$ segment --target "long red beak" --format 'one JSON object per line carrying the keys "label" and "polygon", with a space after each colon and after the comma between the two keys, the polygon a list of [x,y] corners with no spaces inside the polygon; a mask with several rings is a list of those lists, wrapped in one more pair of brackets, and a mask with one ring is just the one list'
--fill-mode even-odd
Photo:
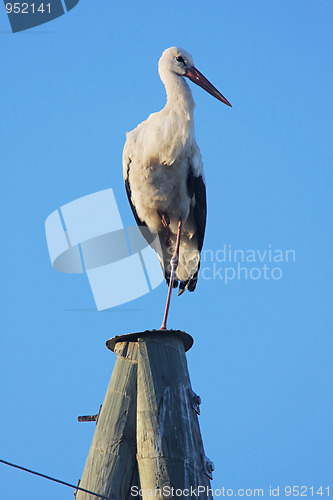
{"label": "long red beak", "polygon": [[203,74],[198,71],[195,67],[190,67],[192,68],[188,68],[186,73],[184,76],[188,77],[191,81],[201,87],[213,96],[228,106],[233,107],[230,103],[212,84],[205,78]]}

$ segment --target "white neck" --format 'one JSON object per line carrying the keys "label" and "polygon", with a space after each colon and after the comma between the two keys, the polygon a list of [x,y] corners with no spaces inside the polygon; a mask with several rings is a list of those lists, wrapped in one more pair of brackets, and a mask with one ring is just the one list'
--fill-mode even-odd
{"label": "white neck", "polygon": [[163,122],[163,146],[161,149],[160,144],[156,143],[155,147],[158,147],[160,162],[167,165],[172,165],[177,158],[181,155],[188,144],[191,143],[194,137],[194,123],[193,114],[194,102],[190,88],[182,77],[172,72],[167,71],[160,75],[166,89],[167,95],[167,103],[160,113],[164,118]]}
{"label": "white neck", "polygon": [[184,78],[181,76],[171,72],[168,72],[161,78],[165,86],[167,95],[167,102],[166,107],[175,109],[182,113],[188,114],[191,121],[193,120],[193,116],[194,102],[190,88]]}

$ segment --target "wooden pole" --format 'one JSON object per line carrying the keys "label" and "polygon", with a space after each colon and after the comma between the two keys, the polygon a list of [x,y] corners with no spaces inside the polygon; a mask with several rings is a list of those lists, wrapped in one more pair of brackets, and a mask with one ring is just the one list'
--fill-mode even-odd
{"label": "wooden pole", "polygon": [[156,498],[179,498],[191,497],[190,492],[196,490],[196,495],[192,494],[192,498],[211,498],[209,477],[211,473],[204,450],[197,416],[198,408],[198,400],[192,389],[185,354],[184,342],[177,332],[170,331],[166,332],[153,332],[143,337],[138,336],[138,384],[137,407],[137,457],[143,500],[152,498],[152,491]]}
{"label": "wooden pole", "polygon": [[[114,337],[105,344],[117,354],[117,360],[99,417],[95,433],[80,484],[84,488],[109,497],[115,500],[143,499],[148,500],[152,498],[165,499],[189,497],[203,499],[212,498],[210,482],[213,465],[205,455],[198,420],[200,398],[192,391],[185,353],[192,345],[194,339],[184,332],[169,330],[164,331],[156,330]],[[91,500],[88,494],[78,491],[76,500]]]}
{"label": "wooden pole", "polygon": [[[132,342],[118,342],[115,351],[117,358],[112,375],[97,423],[96,429],[80,483],[80,487],[96,492],[116,500],[121,499],[127,499],[135,475],[136,463],[136,406],[137,384],[137,344]],[[76,500],[92,500],[92,495],[77,490]]]}

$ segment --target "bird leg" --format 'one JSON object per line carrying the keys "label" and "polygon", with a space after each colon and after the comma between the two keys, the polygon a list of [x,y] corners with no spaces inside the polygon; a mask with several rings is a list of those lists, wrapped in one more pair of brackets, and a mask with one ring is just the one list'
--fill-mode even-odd
{"label": "bird leg", "polygon": [[182,225],[182,220],[183,219],[179,218],[177,236],[174,254],[170,262],[171,266],[171,273],[170,277],[168,293],[167,298],[165,311],[162,325],[160,330],[166,330],[166,326],[168,315],[170,305],[171,295],[176,270],[178,266],[179,254],[180,241]]}

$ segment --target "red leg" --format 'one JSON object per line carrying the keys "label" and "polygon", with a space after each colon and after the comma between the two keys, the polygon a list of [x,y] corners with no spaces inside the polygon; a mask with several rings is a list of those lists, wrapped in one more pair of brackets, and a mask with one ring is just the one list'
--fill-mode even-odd
{"label": "red leg", "polygon": [[171,295],[175,273],[176,270],[178,266],[179,250],[181,233],[182,225],[182,220],[181,218],[179,219],[177,236],[175,250],[174,254],[171,260],[171,273],[167,298],[166,306],[162,325],[160,329],[161,330],[166,330],[166,326],[168,315],[170,305]]}

